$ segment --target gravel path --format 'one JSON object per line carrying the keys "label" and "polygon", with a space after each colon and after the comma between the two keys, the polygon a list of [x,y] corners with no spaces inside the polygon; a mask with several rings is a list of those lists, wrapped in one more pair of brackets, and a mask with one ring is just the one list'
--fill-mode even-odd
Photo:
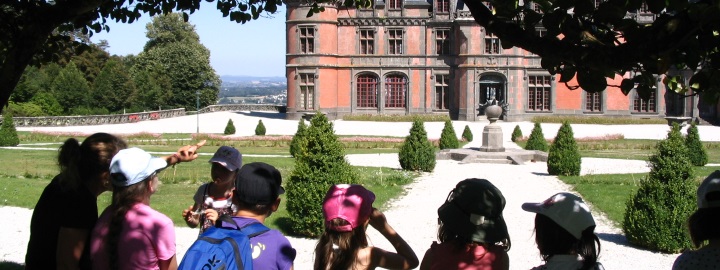
{"label": "gravel path", "polygon": [[[455,161],[439,160],[433,173],[426,173],[407,187],[406,193],[391,204],[385,213],[389,222],[409,243],[420,259],[435,238],[437,219],[436,210],[444,201],[449,191],[460,181],[466,178],[485,178],[491,181],[503,192],[507,202],[504,214],[512,240],[512,247],[510,251],[511,269],[527,269],[541,263],[534,241],[533,228],[533,214],[521,210],[520,205],[525,202],[539,202],[558,192],[573,190],[555,177],[546,175],[546,164],[540,162],[523,165],[477,164],[460,164]],[[619,229],[598,212],[594,212],[598,226],[596,231],[602,242],[601,261],[607,269],[668,269],[678,255],[659,254],[630,247]],[[295,132],[297,121],[279,119],[277,114],[249,112],[217,112],[200,115],[200,131],[204,133],[222,133],[228,118],[233,119],[240,136],[251,136],[258,119],[262,119],[270,135],[290,135]],[[195,133],[195,115],[127,124],[74,127],[19,127],[18,130],[28,131],[33,130],[88,133],[98,132],[123,133],[153,132],[172,133]],[[0,207],[0,227],[4,229],[0,236],[0,261],[23,262],[29,231],[29,224],[32,210],[14,207]],[[604,136],[611,134],[623,134],[626,138],[649,139],[663,139],[670,128],[666,125],[572,125],[576,137]],[[334,122],[336,133],[340,135],[407,136],[411,123],[351,122],[339,120]],[[638,173],[650,171],[644,161],[583,158],[582,174],[627,173]],[[348,161],[354,165],[399,168],[396,154],[348,155]],[[294,268],[302,270],[312,268],[312,254],[316,241],[311,239],[291,238],[292,245],[299,251]],[[181,257],[197,236],[197,231],[193,229],[176,227],[178,256]],[[460,135],[465,125],[469,126],[478,139],[465,147],[478,147],[485,122],[472,122],[454,121],[455,132]],[[508,138],[515,125],[519,125],[525,135],[529,134],[533,124],[529,122],[499,123],[503,128],[506,148],[517,148]],[[699,126],[702,141],[720,141],[720,127]],[[371,229],[368,235],[373,245],[392,250],[388,242],[377,232]],[[438,138],[444,123],[436,122],[424,124],[430,138]],[[560,124],[542,124],[546,138],[553,138]]]}

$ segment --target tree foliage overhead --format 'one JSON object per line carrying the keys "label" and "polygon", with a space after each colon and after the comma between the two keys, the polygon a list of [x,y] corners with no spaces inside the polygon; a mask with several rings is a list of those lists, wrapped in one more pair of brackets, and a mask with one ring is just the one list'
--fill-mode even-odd
{"label": "tree foliage overhead", "polygon": [[[476,22],[500,38],[503,48],[517,46],[542,57],[541,65],[552,74],[559,74],[561,83],[566,83],[576,77],[578,85],[570,85],[571,89],[579,86],[590,92],[602,91],[607,87],[606,78],[613,78],[617,75],[622,76],[629,72],[636,75],[631,78],[625,78],[619,87],[626,96],[634,87],[640,96],[647,98],[656,82],[655,75],[665,74],[673,69],[691,69],[694,73],[688,84],[678,76],[670,76],[664,81],[670,90],[683,94],[690,90],[714,101],[720,96],[720,52],[718,48],[720,37],[716,34],[720,27],[720,6],[717,0],[698,1],[678,0],[604,0],[596,7],[592,0],[565,0],[553,1],[547,0],[527,1],[520,5],[521,1],[488,0],[494,10],[490,10],[482,1],[465,1]],[[650,15],[650,19],[646,22],[636,20],[641,15]],[[546,34],[542,36],[535,30],[540,27],[547,29]]]}
{"label": "tree foliage overhead", "polygon": [[[181,13],[184,21],[188,21],[189,15],[200,9],[201,0],[169,0],[165,1],[149,0],[56,0],[52,1],[40,0],[22,0],[20,1],[0,1],[0,108],[5,107],[25,68],[30,64],[44,63],[58,59],[62,54],[79,49],[87,49],[87,40],[78,39],[72,34],[77,31],[86,35],[102,31],[109,31],[108,20],[132,24],[142,16],[151,16],[170,13],[174,11]],[[204,0],[215,3],[222,16],[239,23],[244,23],[257,18],[265,12],[274,13],[284,2],[276,0]]]}

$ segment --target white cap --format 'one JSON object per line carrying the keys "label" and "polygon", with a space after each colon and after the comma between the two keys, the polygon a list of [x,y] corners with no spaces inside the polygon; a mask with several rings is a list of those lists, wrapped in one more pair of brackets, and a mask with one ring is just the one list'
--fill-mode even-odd
{"label": "white cap", "polygon": [[157,171],[167,167],[167,160],[160,158],[155,158],[143,150],[138,148],[127,148],[119,151],[113,158],[110,164],[110,171],[111,175],[115,174],[115,176],[111,177],[113,185],[121,187],[133,185],[144,180]]}
{"label": "white cap", "polygon": [[697,192],[698,208],[707,208],[720,207],[720,170],[716,170],[705,179],[698,188]]}
{"label": "white cap", "polygon": [[552,220],[571,234],[576,238],[580,239],[583,231],[589,227],[596,226],[589,208],[580,197],[570,193],[558,193],[541,203],[524,203],[521,208],[526,211],[532,212],[546,216]]}

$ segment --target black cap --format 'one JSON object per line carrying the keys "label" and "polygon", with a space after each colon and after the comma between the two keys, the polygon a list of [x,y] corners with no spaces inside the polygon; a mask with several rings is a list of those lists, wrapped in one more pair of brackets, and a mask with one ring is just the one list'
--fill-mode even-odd
{"label": "black cap", "polygon": [[466,239],[477,242],[488,243],[494,243],[510,238],[507,230],[507,226],[502,215],[502,212],[505,206],[505,199],[501,192],[490,181],[483,179],[466,179],[458,183],[454,189],[450,193],[446,201],[438,210],[439,219],[448,230]]}
{"label": "black cap", "polygon": [[266,163],[260,162],[254,162],[243,165],[240,169],[235,180],[236,195],[240,201],[248,204],[257,205],[267,205],[272,203],[277,199],[279,195],[285,192],[281,185],[282,181],[281,173],[274,167]]}

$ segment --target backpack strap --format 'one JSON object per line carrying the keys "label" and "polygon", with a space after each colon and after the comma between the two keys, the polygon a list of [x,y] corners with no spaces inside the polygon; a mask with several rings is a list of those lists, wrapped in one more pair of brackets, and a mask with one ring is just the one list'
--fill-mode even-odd
{"label": "backpack strap", "polygon": [[[270,230],[267,226],[259,222],[253,222],[244,226],[239,226],[231,216],[226,214],[222,214],[217,220],[215,226],[220,228],[231,229],[235,229],[239,230],[245,234],[250,238],[260,235]],[[229,228],[222,225],[225,222],[229,224],[235,228]]]}

